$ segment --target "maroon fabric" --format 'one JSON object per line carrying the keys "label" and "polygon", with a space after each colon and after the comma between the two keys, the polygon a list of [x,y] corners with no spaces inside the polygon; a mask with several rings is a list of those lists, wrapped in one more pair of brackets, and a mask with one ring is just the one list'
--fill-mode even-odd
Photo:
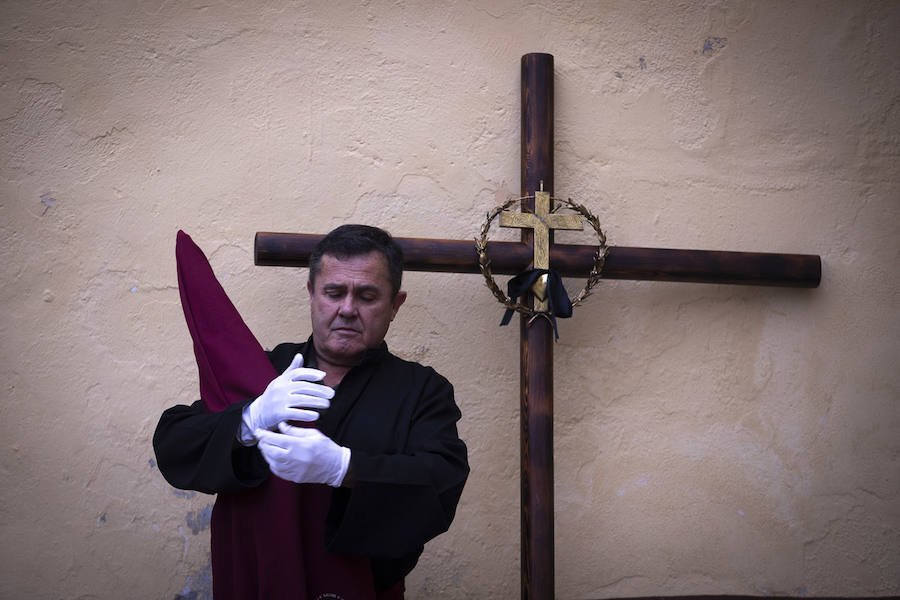
{"label": "maroon fabric", "polygon": [[[332,554],[324,548],[324,524],[332,488],[315,484],[295,484],[273,476],[260,486],[237,494],[218,494],[212,514],[211,543],[213,590],[216,600],[278,599],[309,600],[341,599],[346,600],[376,600],[368,559]],[[216,278],[203,252],[184,231],[178,231],[176,245],[176,258],[182,306],[193,341],[199,376],[201,397],[208,412],[218,412],[230,405],[260,395],[277,374],[260,345],[242,319]],[[402,599],[402,583],[378,596],[378,600]]]}

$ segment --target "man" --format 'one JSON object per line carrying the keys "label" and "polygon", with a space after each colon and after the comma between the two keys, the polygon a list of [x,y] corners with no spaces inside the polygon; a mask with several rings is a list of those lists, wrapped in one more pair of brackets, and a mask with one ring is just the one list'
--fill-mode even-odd
{"label": "man", "polygon": [[[253,491],[274,476],[291,483],[324,484],[334,487],[324,528],[324,545],[330,553],[368,557],[376,593],[398,588],[419,559],[425,542],[449,528],[469,470],[465,445],[458,437],[456,423],[460,417],[449,382],[430,368],[390,355],[383,338],[407,295],[400,288],[402,276],[402,251],[387,233],[377,228],[347,224],[329,233],[312,252],[308,284],[312,333],[306,344],[282,343],[267,355],[279,374],[260,396],[213,413],[205,412],[202,401],[169,409],[162,415],[153,440],[160,470],[172,486],[209,493],[232,494],[239,505],[254,504]],[[315,428],[294,426],[315,421]]]}

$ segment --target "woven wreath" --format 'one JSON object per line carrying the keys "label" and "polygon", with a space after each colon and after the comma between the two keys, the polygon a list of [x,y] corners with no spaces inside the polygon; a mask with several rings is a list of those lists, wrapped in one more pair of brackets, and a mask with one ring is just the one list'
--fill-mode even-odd
{"label": "woven wreath", "polygon": [[[507,308],[528,316],[532,316],[539,312],[513,298],[508,297],[500,288],[494,279],[490,269],[490,261],[487,256],[486,248],[487,244],[487,236],[493,221],[500,213],[506,210],[515,203],[534,198],[534,195],[511,199],[489,211],[486,220],[481,228],[480,235],[475,242],[479,260],[479,265],[487,286],[495,297]],[[600,226],[599,219],[583,206],[569,199],[551,198],[553,208],[549,212],[554,213],[565,205],[572,210],[581,214],[592,227],[598,236],[599,244],[593,265],[588,277],[586,285],[571,301],[573,307],[580,305],[591,293],[592,289],[602,279],[602,271],[609,249],[606,243],[606,237]]]}

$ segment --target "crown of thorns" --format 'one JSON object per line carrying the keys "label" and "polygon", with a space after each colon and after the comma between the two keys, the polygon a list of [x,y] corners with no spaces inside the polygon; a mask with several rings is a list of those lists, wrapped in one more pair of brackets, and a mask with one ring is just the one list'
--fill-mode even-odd
{"label": "crown of thorns", "polygon": [[[494,279],[490,269],[490,261],[486,253],[487,236],[493,221],[500,213],[506,210],[515,203],[534,198],[534,196],[525,196],[518,198],[512,198],[488,212],[487,217],[480,231],[480,235],[475,242],[479,260],[479,267],[485,279],[485,283],[495,297],[507,308],[528,316],[534,316],[538,311],[507,296],[499,287]],[[606,243],[606,237],[600,226],[599,219],[583,206],[569,199],[560,199],[551,197],[552,206],[551,213],[554,213],[564,206],[582,215],[596,232],[599,243],[597,252],[585,286],[571,301],[573,307],[580,305],[591,293],[592,289],[602,278],[602,271],[609,249]]]}

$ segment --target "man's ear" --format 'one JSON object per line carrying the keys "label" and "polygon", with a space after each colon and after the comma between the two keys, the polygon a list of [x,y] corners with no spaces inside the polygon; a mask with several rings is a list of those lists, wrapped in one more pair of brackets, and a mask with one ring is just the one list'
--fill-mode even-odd
{"label": "man's ear", "polygon": [[313,288],[312,283],[309,279],[306,286],[309,296],[312,297],[313,293]]}
{"label": "man's ear", "polygon": [[393,300],[392,305],[392,313],[391,320],[392,322],[397,313],[399,309],[405,301],[407,297],[407,292],[400,290],[402,291],[398,291]]}

